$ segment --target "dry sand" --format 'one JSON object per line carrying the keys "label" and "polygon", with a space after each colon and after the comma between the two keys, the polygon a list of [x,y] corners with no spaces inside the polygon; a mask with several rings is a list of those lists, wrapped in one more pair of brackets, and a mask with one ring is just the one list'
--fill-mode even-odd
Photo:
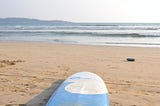
{"label": "dry sand", "polygon": [[[46,103],[52,92],[70,75],[80,71],[88,71],[93,72],[99,75],[104,80],[109,91],[111,106],[160,106],[160,48],[144,48],[122,47],[96,46],[74,45],[55,44],[47,43],[11,42],[1,42],[0,45],[0,105],[9,104],[26,104],[29,106],[45,106]],[[127,62],[126,59],[128,57],[133,57],[137,60],[134,62]]]}

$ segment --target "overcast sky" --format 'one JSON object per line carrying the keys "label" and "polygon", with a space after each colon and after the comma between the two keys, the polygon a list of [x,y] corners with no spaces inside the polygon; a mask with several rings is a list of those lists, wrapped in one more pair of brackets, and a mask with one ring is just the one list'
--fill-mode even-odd
{"label": "overcast sky", "polygon": [[160,22],[160,0],[0,0],[0,18],[11,17],[16,17],[35,18],[49,20],[62,20],[78,22]]}

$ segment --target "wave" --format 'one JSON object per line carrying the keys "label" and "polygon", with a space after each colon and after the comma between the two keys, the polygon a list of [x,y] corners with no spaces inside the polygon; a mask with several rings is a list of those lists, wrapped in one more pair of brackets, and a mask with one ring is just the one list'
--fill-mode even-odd
{"label": "wave", "polygon": [[119,44],[132,45],[160,45],[160,43],[136,43],[138,42],[134,43],[126,43],[122,42],[124,43],[120,42],[105,42],[105,44],[117,44],[121,45]]}
{"label": "wave", "polygon": [[136,33],[137,32],[134,33],[126,31],[127,32],[107,32],[91,31],[65,31],[61,30],[63,31],[55,30],[0,30],[0,36],[6,35],[10,35],[21,34],[26,35],[24,34],[33,35],[50,35],[55,36],[53,35],[69,36],[91,36],[95,37],[93,36],[100,37],[160,37],[160,32],[156,33],[155,32],[145,33],[147,32],[143,33],[145,32],[141,33],[143,32],[139,33],[138,32]]}
{"label": "wave", "polygon": [[97,24],[95,25],[85,25],[69,26],[19,26],[21,25],[17,26],[18,25],[14,26],[0,26],[0,30],[160,30],[160,25],[122,25],[124,24],[120,25],[122,24],[118,25],[119,24],[115,25],[117,24],[110,25],[106,24],[106,25]]}
{"label": "wave", "polygon": [[63,32],[55,32],[53,33],[64,35],[73,35],[88,36],[96,36],[99,37],[97,36],[104,37],[160,37],[160,33],[158,34],[147,34],[133,33],[106,33],[92,32],[65,32],[61,31]]}

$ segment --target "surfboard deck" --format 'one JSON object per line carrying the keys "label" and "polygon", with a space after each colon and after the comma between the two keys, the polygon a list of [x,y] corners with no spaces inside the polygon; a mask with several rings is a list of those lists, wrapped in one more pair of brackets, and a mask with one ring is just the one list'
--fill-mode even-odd
{"label": "surfboard deck", "polygon": [[50,98],[46,106],[109,106],[109,98],[108,91],[102,79],[97,75],[93,73],[87,72],[79,72],[67,78],[59,87],[53,94]]}

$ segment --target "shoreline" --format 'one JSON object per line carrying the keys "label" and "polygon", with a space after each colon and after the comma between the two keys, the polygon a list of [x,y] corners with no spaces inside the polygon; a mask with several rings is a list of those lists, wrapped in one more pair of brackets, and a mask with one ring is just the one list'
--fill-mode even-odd
{"label": "shoreline", "polygon": [[87,46],[102,47],[117,47],[122,48],[120,47],[125,48],[146,48],[150,49],[151,48],[156,49],[160,49],[160,47],[152,47],[138,46],[130,46],[124,45],[122,44],[121,46],[119,45],[114,44],[116,45],[112,44],[114,45],[110,44],[112,45],[102,45],[98,44],[100,45],[92,44],[76,44],[72,43],[74,44],[70,43],[58,43],[52,42],[38,41],[0,41],[0,43],[31,43],[35,44],[33,43],[38,44],[46,44],[61,45],[73,45],[77,46],[75,45],[82,46]]}
{"label": "shoreline", "polygon": [[[132,47],[102,46],[98,45],[94,46],[93,45],[61,44],[57,44],[45,42],[0,42],[0,105],[9,104],[27,104],[27,106],[45,106],[45,104],[48,100],[49,97],[62,82],[69,76],[77,72],[84,71],[89,71],[95,73],[101,77],[104,81],[108,89],[109,93],[111,106],[118,105],[122,105],[126,106],[133,105],[149,106],[152,105],[157,106],[160,104],[159,100],[160,96],[160,80],[159,76],[160,72],[159,68],[160,58],[160,48],[136,47]],[[127,62],[126,59],[128,57],[132,57],[137,60],[134,62]]]}

